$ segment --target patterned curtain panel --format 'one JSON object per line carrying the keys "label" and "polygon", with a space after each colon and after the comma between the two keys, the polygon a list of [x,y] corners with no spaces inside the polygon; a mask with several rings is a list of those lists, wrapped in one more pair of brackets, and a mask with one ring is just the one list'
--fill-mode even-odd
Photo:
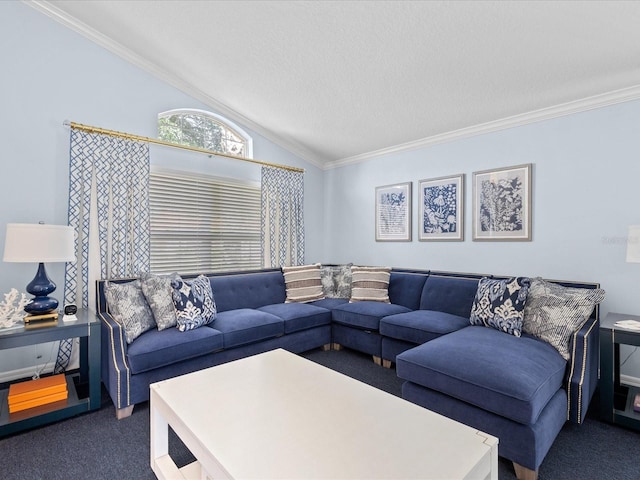
{"label": "patterned curtain panel", "polygon": [[[77,262],[66,264],[65,281],[65,303],[77,303],[80,308],[89,308],[89,298],[93,302],[95,297],[94,286],[97,279],[136,276],[142,271],[149,271],[150,251],[148,186],[150,165],[148,144],[95,133],[78,131],[71,129],[70,162],[69,205],[68,223],[76,229],[76,248]],[[68,364],[71,353],[71,340],[60,344],[55,371],[63,371]]]}
{"label": "patterned curtain panel", "polygon": [[304,173],[263,166],[261,187],[262,195],[262,221],[261,228],[263,267],[272,267],[295,266],[304,264],[304,242],[305,238],[303,213],[304,191]]}

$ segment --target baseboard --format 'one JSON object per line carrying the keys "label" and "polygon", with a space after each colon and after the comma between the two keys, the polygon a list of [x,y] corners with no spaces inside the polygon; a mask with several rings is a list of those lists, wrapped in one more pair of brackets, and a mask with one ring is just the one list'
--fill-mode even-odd
{"label": "baseboard", "polygon": [[640,378],[628,375],[620,375],[620,380],[622,384],[638,387],[640,387]]}

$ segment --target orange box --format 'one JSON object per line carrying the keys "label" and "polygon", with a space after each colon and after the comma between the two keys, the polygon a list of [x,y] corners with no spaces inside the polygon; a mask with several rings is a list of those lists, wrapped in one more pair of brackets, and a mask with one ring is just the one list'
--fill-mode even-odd
{"label": "orange box", "polygon": [[67,387],[66,378],[64,374],[59,374],[34,380],[11,384],[9,388],[8,400],[9,406],[39,398],[61,393],[64,393],[66,399]]}
{"label": "orange box", "polygon": [[9,413],[13,413],[46,404],[66,399],[69,393],[65,390],[65,391],[52,394],[17,403],[9,404]]}

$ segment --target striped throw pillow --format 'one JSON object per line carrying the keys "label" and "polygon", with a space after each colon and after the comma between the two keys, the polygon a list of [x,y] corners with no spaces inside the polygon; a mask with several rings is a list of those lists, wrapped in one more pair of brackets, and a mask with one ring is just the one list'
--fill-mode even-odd
{"label": "striped throw pillow", "polygon": [[376,301],[386,303],[390,303],[388,292],[390,273],[391,269],[387,267],[360,267],[354,266],[351,268],[352,274],[352,291],[350,301],[351,303],[359,301]]}
{"label": "striped throw pillow", "polygon": [[311,302],[325,298],[322,287],[320,264],[307,265],[288,267],[282,267],[286,290],[286,298],[285,303],[290,303],[294,302],[303,303]]}

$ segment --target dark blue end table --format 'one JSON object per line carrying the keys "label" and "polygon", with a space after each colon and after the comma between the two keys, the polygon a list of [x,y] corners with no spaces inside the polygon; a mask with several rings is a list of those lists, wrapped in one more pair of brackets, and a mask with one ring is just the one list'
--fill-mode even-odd
{"label": "dark blue end table", "polygon": [[19,328],[0,330],[0,350],[75,338],[80,338],[80,369],[66,372],[68,393],[68,399],[9,414],[8,409],[8,391],[10,382],[3,385],[0,391],[0,436],[6,435],[60,420],[99,408],[101,403],[100,366],[101,361],[100,348],[100,323],[94,313],[79,309],[76,321],[63,322],[61,314],[56,325],[34,328]]}

